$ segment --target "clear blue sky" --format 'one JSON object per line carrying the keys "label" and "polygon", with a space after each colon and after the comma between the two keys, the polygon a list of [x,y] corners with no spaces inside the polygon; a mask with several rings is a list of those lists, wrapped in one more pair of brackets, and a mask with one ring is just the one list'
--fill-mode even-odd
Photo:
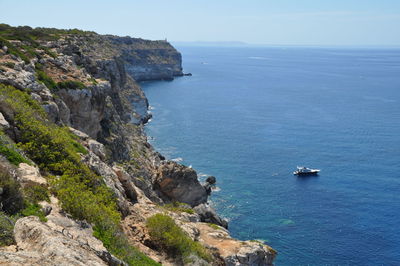
{"label": "clear blue sky", "polygon": [[153,39],[167,39],[173,41],[240,41],[259,44],[318,45],[400,45],[400,0],[210,0],[107,0],[70,0],[66,1],[48,0],[0,0],[1,22],[15,26],[22,25],[64,28],[77,28],[104,33]]}

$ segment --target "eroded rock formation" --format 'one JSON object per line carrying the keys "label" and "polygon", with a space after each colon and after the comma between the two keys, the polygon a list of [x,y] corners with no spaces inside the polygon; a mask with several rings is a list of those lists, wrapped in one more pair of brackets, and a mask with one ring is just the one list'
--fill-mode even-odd
{"label": "eroded rock formation", "polygon": [[159,191],[162,198],[168,201],[177,201],[191,205],[193,207],[206,202],[208,196],[205,188],[199,183],[198,178],[196,172],[192,169],[178,164],[174,162],[167,162],[159,166],[157,170],[155,181],[155,188]]}

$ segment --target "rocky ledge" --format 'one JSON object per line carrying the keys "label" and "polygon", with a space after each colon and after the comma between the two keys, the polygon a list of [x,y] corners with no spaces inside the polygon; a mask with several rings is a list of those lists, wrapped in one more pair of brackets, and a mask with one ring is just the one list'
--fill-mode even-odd
{"label": "rocky ledge", "polygon": [[[240,241],[229,237],[228,223],[217,214],[207,201],[212,186],[217,180],[213,177],[208,178],[205,184],[200,183],[195,170],[167,160],[149,144],[143,130],[143,124],[149,117],[147,99],[137,82],[144,80],[163,80],[182,75],[181,56],[167,41],[153,41],[85,32],[76,30],[34,29],[27,27],[14,28],[0,23],[0,86],[12,85],[1,91],[18,95],[38,110],[36,103],[47,113],[42,124],[68,131],[75,146],[79,148],[80,161],[112,191],[120,217],[120,227],[130,244],[155,261],[167,265],[272,265],[276,252],[265,244],[252,241]],[[62,206],[69,206],[64,198],[60,199],[54,184],[63,173],[32,155],[24,145],[16,147],[16,143],[26,142],[26,128],[21,126],[20,115],[9,101],[15,96],[0,95],[0,174],[16,180],[23,191],[31,186],[48,188],[49,200],[38,202],[45,219],[29,216],[10,222],[14,227],[14,244],[0,249],[0,263],[11,265],[108,265],[125,265],[130,263],[117,258],[107,248],[115,249],[106,242],[102,242],[93,236],[95,222],[90,223],[69,214]],[[174,251],[159,245],[148,225],[149,218],[161,213],[171,218],[193,243],[200,243],[208,255],[201,258],[192,254],[184,259]],[[0,182],[0,202],[8,204],[13,196],[4,192],[7,185]],[[18,155],[10,157],[10,149]],[[28,95],[29,101],[20,95]]]}

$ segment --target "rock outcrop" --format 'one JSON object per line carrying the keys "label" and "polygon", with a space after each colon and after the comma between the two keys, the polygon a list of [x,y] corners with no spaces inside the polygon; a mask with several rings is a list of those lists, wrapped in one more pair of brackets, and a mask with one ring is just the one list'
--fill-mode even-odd
{"label": "rock outcrop", "polygon": [[40,173],[38,168],[25,163],[20,163],[18,168],[17,171],[18,180],[23,187],[26,184],[32,183],[36,184],[43,185],[47,183],[46,179],[42,177]]}
{"label": "rock outcrop", "polygon": [[178,164],[174,162],[166,162],[160,166],[157,172],[155,180],[155,187],[157,191],[159,191],[162,198],[169,201],[176,201],[188,204],[192,206],[196,206],[206,202],[208,195],[206,189],[199,183],[197,175],[195,171],[191,168],[186,167]]}
{"label": "rock outcrop", "polygon": [[228,231],[223,228],[216,229],[206,224],[195,224],[200,233],[199,239],[216,249],[225,262],[225,265],[230,266],[244,265],[248,266],[263,265],[272,265],[277,252],[268,246],[257,241],[239,241],[230,237]]}
{"label": "rock outcrop", "polygon": [[106,37],[121,49],[127,73],[133,77],[136,81],[155,80],[171,80],[176,76],[182,76],[183,74],[181,64],[182,63],[181,54],[176,52],[175,48],[165,41],[149,41],[135,38],[111,36],[110,35]]}
{"label": "rock outcrop", "polygon": [[73,221],[67,218],[56,220],[56,218],[52,221],[45,224],[39,221],[39,218],[31,216],[19,219],[16,223],[14,228],[16,245],[14,249],[0,249],[0,261],[2,265],[86,265],[108,265],[112,264],[117,265],[123,263],[111,255],[104,247],[102,243],[91,235],[90,229],[81,227]]}
{"label": "rock outcrop", "polygon": [[202,203],[204,204],[199,204],[198,206],[194,207],[195,212],[199,215],[201,221],[204,222],[219,225],[225,228],[228,228],[228,222],[220,217],[212,207],[207,203]]}
{"label": "rock outcrop", "polygon": [[[3,265],[97,265],[126,265],[109,253],[101,241],[93,237],[93,231],[90,225],[82,221],[78,222],[70,218],[60,207],[58,201],[55,197],[50,197],[50,202],[45,201],[41,202],[43,212],[46,217],[47,222],[41,222],[38,217],[32,216],[21,218],[16,221],[14,228],[15,245],[3,248],[0,248],[0,264]],[[18,168],[14,173],[17,179],[23,187],[30,185],[47,185],[47,181],[39,172],[38,168],[21,162]],[[7,163],[1,163],[3,172]],[[8,171],[11,171],[10,166],[8,166]]]}

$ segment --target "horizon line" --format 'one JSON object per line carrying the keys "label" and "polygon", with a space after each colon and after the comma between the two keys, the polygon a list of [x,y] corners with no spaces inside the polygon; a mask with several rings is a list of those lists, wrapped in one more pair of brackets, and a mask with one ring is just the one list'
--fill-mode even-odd
{"label": "horizon line", "polygon": [[293,44],[271,43],[253,43],[241,41],[186,41],[166,40],[173,44],[182,44],[203,45],[208,46],[217,45],[221,46],[225,45],[230,46],[258,46],[291,47],[353,47],[355,48],[360,47],[364,47],[366,48],[371,47],[371,48],[375,47],[400,48],[400,44]]}

